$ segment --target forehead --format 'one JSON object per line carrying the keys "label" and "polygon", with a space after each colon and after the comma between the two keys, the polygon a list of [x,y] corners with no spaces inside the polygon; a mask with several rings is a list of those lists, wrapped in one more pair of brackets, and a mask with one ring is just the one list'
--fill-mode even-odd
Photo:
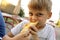
{"label": "forehead", "polygon": [[29,9],[29,12],[34,13],[47,13],[49,12],[45,9],[37,10],[33,9]]}

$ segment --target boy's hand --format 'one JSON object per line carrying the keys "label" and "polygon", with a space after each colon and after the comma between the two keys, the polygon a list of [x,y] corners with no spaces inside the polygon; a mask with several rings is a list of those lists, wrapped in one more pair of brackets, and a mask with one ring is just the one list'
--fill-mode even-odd
{"label": "boy's hand", "polygon": [[30,40],[30,35],[26,35],[25,34],[21,35],[21,40]]}
{"label": "boy's hand", "polygon": [[38,29],[35,27],[31,26],[30,28],[30,32],[33,38],[33,40],[39,40],[38,35],[37,36]]}
{"label": "boy's hand", "polygon": [[30,40],[30,33],[27,33],[23,32],[25,33],[20,33],[20,38],[21,36],[20,40]]}

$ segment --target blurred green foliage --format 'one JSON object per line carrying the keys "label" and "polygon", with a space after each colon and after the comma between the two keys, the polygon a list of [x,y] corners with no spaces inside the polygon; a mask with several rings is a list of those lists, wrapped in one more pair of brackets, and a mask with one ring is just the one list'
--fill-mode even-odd
{"label": "blurred green foliage", "polygon": [[56,24],[59,28],[60,26],[60,18]]}
{"label": "blurred green foliage", "polygon": [[24,17],[25,14],[23,8],[21,8],[19,14],[17,14],[21,17]]}

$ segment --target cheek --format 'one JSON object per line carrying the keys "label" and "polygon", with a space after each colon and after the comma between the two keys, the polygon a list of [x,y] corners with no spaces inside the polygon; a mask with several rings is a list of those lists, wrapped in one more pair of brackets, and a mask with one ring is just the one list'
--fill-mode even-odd
{"label": "cheek", "polygon": [[46,20],[46,18],[44,17],[39,17],[37,20],[40,22],[44,23]]}
{"label": "cheek", "polygon": [[29,20],[32,20],[32,16],[28,17],[31,19]]}
{"label": "cheek", "polygon": [[32,20],[31,16],[30,19],[29,17],[30,21]]}
{"label": "cheek", "polygon": [[43,21],[43,17],[40,17],[36,20],[40,21]]}

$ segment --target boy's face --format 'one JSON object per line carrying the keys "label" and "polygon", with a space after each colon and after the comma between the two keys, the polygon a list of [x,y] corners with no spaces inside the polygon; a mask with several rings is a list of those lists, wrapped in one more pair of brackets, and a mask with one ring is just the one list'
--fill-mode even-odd
{"label": "boy's face", "polygon": [[49,19],[51,17],[51,13],[50,12],[48,13],[45,9],[41,10],[37,10],[29,9],[29,13],[30,21],[33,22],[38,22],[40,26],[44,25],[47,19]]}

